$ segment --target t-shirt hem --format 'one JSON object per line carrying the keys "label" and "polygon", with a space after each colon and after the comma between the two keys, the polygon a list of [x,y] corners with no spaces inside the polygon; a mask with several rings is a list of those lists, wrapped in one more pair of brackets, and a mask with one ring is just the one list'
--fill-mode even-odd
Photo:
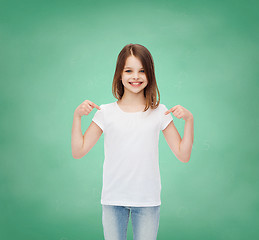
{"label": "t-shirt hem", "polygon": [[102,201],[101,199],[101,204],[104,205],[109,205],[124,206],[133,206],[138,207],[153,206],[157,206],[161,205],[161,201],[159,202],[153,202],[137,203],[123,202],[117,201],[119,202],[115,201]]}
{"label": "t-shirt hem", "polygon": [[97,120],[96,119],[92,119],[92,121],[94,121],[102,130],[103,132],[104,130],[104,128],[102,124]]}
{"label": "t-shirt hem", "polygon": [[161,129],[162,131],[168,126],[171,121],[173,121],[172,117],[171,119],[168,119],[167,121]]}

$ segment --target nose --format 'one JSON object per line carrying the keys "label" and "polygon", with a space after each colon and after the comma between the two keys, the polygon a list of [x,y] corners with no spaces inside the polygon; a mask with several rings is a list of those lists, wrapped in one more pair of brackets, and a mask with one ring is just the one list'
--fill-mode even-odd
{"label": "nose", "polygon": [[133,78],[134,79],[138,79],[139,77],[138,78],[138,73],[134,73]]}

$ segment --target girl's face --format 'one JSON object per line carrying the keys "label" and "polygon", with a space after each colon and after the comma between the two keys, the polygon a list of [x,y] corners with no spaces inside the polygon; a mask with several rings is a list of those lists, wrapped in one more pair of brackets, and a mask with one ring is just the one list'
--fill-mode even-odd
{"label": "girl's face", "polygon": [[[129,56],[126,60],[126,62],[121,76],[122,78],[122,84],[124,85],[124,89],[125,91],[129,91],[134,93],[138,93],[145,90],[143,89],[147,86],[148,82],[144,69],[140,60],[134,56]],[[138,83],[134,85],[134,82]]]}

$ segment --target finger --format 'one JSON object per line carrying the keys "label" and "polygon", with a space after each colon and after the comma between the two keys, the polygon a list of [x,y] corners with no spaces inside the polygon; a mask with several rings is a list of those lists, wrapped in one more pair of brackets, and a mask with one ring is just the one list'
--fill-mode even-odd
{"label": "finger", "polygon": [[179,115],[181,114],[181,112],[178,108],[178,110],[175,110],[174,114]]}
{"label": "finger", "polygon": [[175,115],[179,120],[181,118],[181,114],[177,114]]}
{"label": "finger", "polygon": [[82,106],[84,107],[88,107],[93,108],[89,102],[85,103],[83,103]]}
{"label": "finger", "polygon": [[166,111],[165,114],[167,114],[171,112],[173,113],[178,107],[180,105],[177,105],[172,108]]}
{"label": "finger", "polygon": [[93,106],[99,110],[101,110],[101,109],[97,104],[93,103]]}
{"label": "finger", "polygon": [[173,112],[179,108],[179,105],[174,106],[171,110],[173,111],[171,112]]}
{"label": "finger", "polygon": [[98,108],[96,109],[101,110],[101,108],[96,104],[90,101],[89,100],[89,104],[93,107]]}
{"label": "finger", "polygon": [[167,110],[164,114],[166,115],[171,112],[171,109]]}
{"label": "finger", "polygon": [[88,105],[86,108],[86,110],[89,110],[91,112],[93,108],[92,106]]}

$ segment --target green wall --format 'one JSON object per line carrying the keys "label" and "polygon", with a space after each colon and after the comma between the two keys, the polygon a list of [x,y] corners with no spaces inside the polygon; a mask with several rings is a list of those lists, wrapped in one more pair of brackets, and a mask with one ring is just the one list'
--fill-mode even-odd
{"label": "green wall", "polygon": [[[201,240],[224,240],[255,239],[259,237],[258,150],[258,49],[258,1],[215,1],[171,1],[133,1],[5,1],[0,2],[1,141],[0,182],[0,238],[8,240],[64,240],[103,239],[101,198],[102,178],[102,168],[104,157],[103,135],[87,155],[81,159],[73,159],[71,149],[71,131],[74,111],[79,104],[88,99],[99,105],[115,101],[111,89],[117,56],[122,48],[129,43],[138,43],[148,47],[154,59],[157,82],[161,96],[161,102],[170,108],[179,104],[191,111],[194,117],[194,143],[191,158],[188,163],[181,163],[170,150],[161,131],[159,147],[162,188],[160,220],[158,239]],[[95,108],[89,115],[82,118],[82,133],[87,129],[96,110]],[[173,117],[179,133],[183,136],[184,120]],[[130,219],[127,239],[132,239],[132,228]]]}

